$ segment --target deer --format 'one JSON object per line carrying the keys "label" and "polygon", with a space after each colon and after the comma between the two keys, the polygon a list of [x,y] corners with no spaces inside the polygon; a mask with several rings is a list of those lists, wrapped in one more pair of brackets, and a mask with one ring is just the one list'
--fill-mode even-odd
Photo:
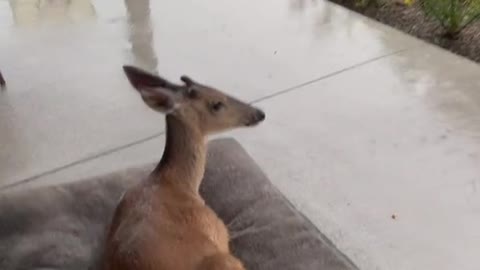
{"label": "deer", "polygon": [[102,270],[245,270],[244,264],[231,253],[229,246],[230,239],[227,227],[211,208],[205,202],[198,191],[205,172],[208,136],[236,128],[256,126],[265,119],[265,113],[261,110],[224,93],[212,87],[199,83],[184,75],[179,78],[184,84],[176,84],[154,74],[133,66],[122,66],[127,78],[133,88],[137,90],[146,105],[152,109],[165,115],[166,127],[166,141],[162,157],[149,176],[141,180],[124,193],[114,212],[107,231],[102,266]]}

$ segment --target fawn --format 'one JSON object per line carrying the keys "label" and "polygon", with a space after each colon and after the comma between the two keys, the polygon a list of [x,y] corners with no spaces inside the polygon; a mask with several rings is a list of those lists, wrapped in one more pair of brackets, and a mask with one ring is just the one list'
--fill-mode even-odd
{"label": "fawn", "polygon": [[206,204],[198,192],[204,174],[207,150],[206,139],[209,134],[225,131],[236,127],[253,126],[264,120],[265,115],[262,111],[225,94],[215,89],[196,82],[186,76],[181,76],[182,86],[172,83],[164,79],[132,66],[124,66],[124,70],[129,81],[140,94],[145,103],[151,108],[166,115],[166,144],[162,158],[149,177],[125,192],[114,213],[107,235],[103,265],[103,270],[244,270],[243,264],[229,252],[229,236],[226,226]]}

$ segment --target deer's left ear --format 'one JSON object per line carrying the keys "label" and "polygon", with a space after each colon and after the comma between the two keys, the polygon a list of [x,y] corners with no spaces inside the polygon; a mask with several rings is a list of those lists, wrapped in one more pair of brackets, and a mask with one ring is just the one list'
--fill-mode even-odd
{"label": "deer's left ear", "polygon": [[128,65],[122,67],[128,79],[132,86],[138,90],[145,88],[152,88],[159,87],[167,89],[174,91],[178,90],[179,86],[172,83],[167,80],[136,67],[132,66],[126,66]]}
{"label": "deer's left ear", "polygon": [[173,112],[177,105],[176,87],[172,84],[164,79],[135,67],[125,66],[123,68],[127,77],[134,88],[140,93],[143,100],[150,108],[163,113],[168,113]]}
{"label": "deer's left ear", "polygon": [[178,106],[178,100],[175,95],[171,92],[161,87],[145,89],[139,91],[144,102],[151,108],[156,111],[168,114],[174,111]]}

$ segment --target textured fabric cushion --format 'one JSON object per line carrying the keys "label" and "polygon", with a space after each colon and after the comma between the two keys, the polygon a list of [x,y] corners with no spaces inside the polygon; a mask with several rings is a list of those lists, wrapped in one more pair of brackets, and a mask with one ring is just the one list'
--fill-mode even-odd
{"label": "textured fabric cushion", "polygon": [[[228,226],[232,237],[231,245],[234,252],[245,264],[248,270],[319,270],[323,269],[334,270],[358,269],[300,213],[294,208],[270,182],[255,163],[235,140],[231,139],[214,140],[210,145],[206,175],[201,190],[206,201],[218,214]],[[150,164],[143,167],[130,169],[95,178],[57,186],[20,191],[13,194],[0,193],[0,270],[45,270],[49,269],[68,270],[98,270],[98,259],[101,254],[104,231],[115,206],[124,190],[147,175],[155,165]]]}

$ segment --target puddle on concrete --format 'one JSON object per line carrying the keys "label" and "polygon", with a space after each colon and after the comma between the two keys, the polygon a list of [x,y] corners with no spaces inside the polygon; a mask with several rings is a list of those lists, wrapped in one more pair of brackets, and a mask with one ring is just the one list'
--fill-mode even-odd
{"label": "puddle on concrete", "polygon": [[93,3],[89,0],[13,0],[9,1],[13,17],[13,22],[15,26],[22,27],[37,27],[42,24],[57,23],[74,23],[89,20],[96,19],[96,12]]}

